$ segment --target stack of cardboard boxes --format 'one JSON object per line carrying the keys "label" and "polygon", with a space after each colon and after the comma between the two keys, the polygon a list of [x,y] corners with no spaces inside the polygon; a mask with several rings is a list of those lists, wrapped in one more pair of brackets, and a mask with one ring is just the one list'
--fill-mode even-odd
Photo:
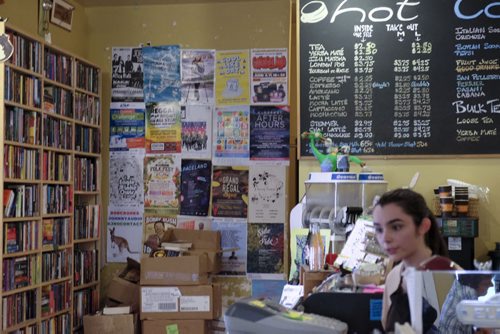
{"label": "stack of cardboard boxes", "polygon": [[180,241],[192,243],[188,252],[178,257],[142,257],[141,262],[140,291],[140,318],[142,322],[143,334],[149,334],[170,331],[181,334],[196,333],[203,334],[208,333],[208,325],[210,320],[220,318],[222,310],[221,299],[221,290],[219,284],[212,284],[212,275],[220,272],[220,260],[221,256],[220,241],[220,232],[216,231],[189,230],[173,229],[165,241],[172,242]]}

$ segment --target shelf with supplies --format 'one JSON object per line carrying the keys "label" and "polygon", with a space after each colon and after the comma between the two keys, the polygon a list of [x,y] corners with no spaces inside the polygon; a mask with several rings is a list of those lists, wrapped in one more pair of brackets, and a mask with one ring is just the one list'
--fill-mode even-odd
{"label": "shelf with supplies", "polygon": [[2,188],[0,199],[2,203],[0,247],[2,287],[0,291],[1,332],[71,333],[82,332],[83,316],[98,310],[100,284],[101,170],[101,72],[98,66],[10,26],[5,27],[3,21],[0,25],[0,33],[5,32],[13,46],[14,52],[10,59],[0,65],[0,155],[5,159],[0,174]]}

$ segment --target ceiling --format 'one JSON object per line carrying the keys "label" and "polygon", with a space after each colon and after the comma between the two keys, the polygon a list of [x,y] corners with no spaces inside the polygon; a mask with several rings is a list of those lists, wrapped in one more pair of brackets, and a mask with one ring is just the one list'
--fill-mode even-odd
{"label": "ceiling", "polygon": [[[247,0],[73,0],[85,7],[112,6],[127,6],[150,5],[161,5],[170,4],[205,3],[228,2],[234,2],[249,1]],[[256,0],[259,1],[267,1],[265,0]]]}

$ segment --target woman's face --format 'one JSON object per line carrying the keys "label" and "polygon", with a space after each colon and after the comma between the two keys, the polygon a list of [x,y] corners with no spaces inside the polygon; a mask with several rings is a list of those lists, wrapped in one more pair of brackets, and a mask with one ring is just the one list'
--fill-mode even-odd
{"label": "woman's face", "polygon": [[374,208],[373,215],[374,223],[376,235],[378,242],[388,255],[390,259],[395,262],[403,260],[409,264],[415,266],[422,261],[421,256],[426,248],[424,236],[425,232],[421,228],[417,228],[411,216],[404,212],[402,208],[395,204],[387,204],[382,207],[378,205]]}

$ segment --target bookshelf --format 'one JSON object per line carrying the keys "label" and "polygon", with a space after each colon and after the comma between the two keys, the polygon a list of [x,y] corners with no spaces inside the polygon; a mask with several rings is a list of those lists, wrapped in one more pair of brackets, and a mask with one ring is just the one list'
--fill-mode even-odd
{"label": "bookshelf", "polygon": [[73,333],[83,332],[83,315],[97,311],[99,300],[99,268],[101,205],[100,185],[101,171],[101,73],[98,67],[87,61],[46,43],[42,40],[8,26],[5,30],[14,46],[14,56],[0,68],[0,88],[3,93],[0,102],[1,122],[0,154],[5,160],[1,170],[2,190],[0,197],[2,204],[0,250],[2,265],[0,269],[2,280],[0,311],[2,318],[0,333]]}

